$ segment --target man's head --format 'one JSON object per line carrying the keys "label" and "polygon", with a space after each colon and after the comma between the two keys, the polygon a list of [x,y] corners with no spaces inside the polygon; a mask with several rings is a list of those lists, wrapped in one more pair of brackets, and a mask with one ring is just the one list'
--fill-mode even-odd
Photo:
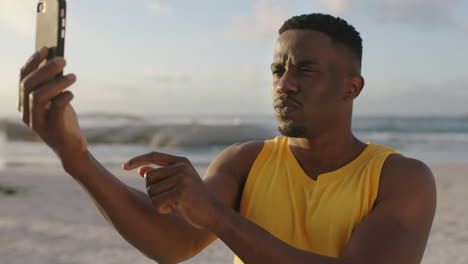
{"label": "man's head", "polygon": [[333,40],[336,45],[341,45],[343,49],[347,49],[355,58],[356,62],[360,67],[362,59],[362,39],[357,31],[343,19],[324,14],[316,13],[313,14],[297,16],[287,19],[279,30],[280,35],[288,30],[300,29],[317,31],[325,34]]}
{"label": "man's head", "polygon": [[344,20],[323,14],[311,14],[294,17],[286,21],[279,31],[280,35],[277,41],[272,65],[273,83],[273,98],[280,131],[283,135],[294,137],[312,137],[351,125],[352,102],[358,96],[364,85],[364,81],[360,74],[362,54],[362,40],[357,31]]}

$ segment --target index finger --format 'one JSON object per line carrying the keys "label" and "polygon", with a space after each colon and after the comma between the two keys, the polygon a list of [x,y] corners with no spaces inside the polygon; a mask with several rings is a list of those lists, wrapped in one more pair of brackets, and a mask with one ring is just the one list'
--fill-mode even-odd
{"label": "index finger", "polygon": [[[28,60],[25,65],[21,68],[20,73],[20,78],[19,83],[27,76],[36,69],[37,69],[43,60],[47,58],[49,51],[48,53],[48,48],[44,47],[34,53]],[[19,86],[18,99],[17,107],[20,112],[21,110],[20,108],[22,104],[21,90],[21,86]]]}
{"label": "index finger", "polygon": [[151,152],[146,154],[135,157],[123,164],[123,168],[126,170],[130,170],[144,165],[153,164],[161,166],[168,166],[177,163],[182,162],[186,163],[190,162],[186,158],[172,155],[164,153],[155,152]]}

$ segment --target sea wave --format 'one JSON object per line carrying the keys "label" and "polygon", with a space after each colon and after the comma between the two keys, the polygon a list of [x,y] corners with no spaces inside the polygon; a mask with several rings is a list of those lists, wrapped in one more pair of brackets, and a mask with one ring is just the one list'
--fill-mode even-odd
{"label": "sea wave", "polygon": [[356,134],[361,139],[368,142],[372,142],[403,150],[436,151],[452,150],[455,151],[464,151],[468,150],[468,133],[411,133],[389,132],[361,132]]}
{"label": "sea wave", "polygon": [[[83,127],[83,131],[90,144],[139,144],[148,145],[154,147],[203,147],[215,145],[230,145],[234,143],[256,140],[264,140],[275,137],[276,133],[274,129],[266,126],[251,124],[214,125],[204,124],[157,124],[159,125],[139,123],[130,123],[125,125],[114,123],[112,126],[107,123],[103,126],[95,127],[88,126]],[[0,128],[5,135],[6,141],[15,142],[15,141],[32,142],[36,142],[40,141],[39,137],[26,126],[18,122],[6,121],[0,122]]]}
{"label": "sea wave", "polygon": [[[97,114],[80,115],[80,124],[90,144],[138,144],[155,147],[195,147],[222,146],[253,140],[263,140],[273,138],[278,135],[276,127],[276,121],[270,116],[187,116],[141,117],[125,115]],[[420,145],[429,145],[433,147],[448,146],[455,148],[466,148],[468,144],[468,119],[455,117],[449,118],[437,117],[433,118],[425,117],[356,117],[353,122],[353,131],[363,140],[400,147]],[[17,141],[28,142],[39,142],[39,138],[27,127],[18,120],[0,120],[0,137],[3,131],[3,141],[13,142]]]}
{"label": "sea wave", "polygon": [[468,133],[468,119],[461,117],[357,117],[353,119],[353,129],[357,132],[382,132],[415,134],[422,133],[442,133],[459,134]]}
{"label": "sea wave", "polygon": [[[225,147],[234,143],[256,140],[262,141],[277,136],[276,121],[268,116],[249,116],[245,117],[233,116],[191,116],[137,117],[122,115],[80,115],[80,124],[89,141],[92,152],[102,163],[110,165],[118,165],[129,158],[152,151],[158,151],[187,157],[196,164],[209,164]],[[445,162],[468,162],[468,119],[460,118],[440,118],[358,117],[353,121],[353,130],[358,138],[366,142],[373,142],[391,147],[403,154],[426,161]],[[57,165],[57,160],[54,154],[32,131],[18,120],[0,120],[0,167],[30,164],[44,164]]]}

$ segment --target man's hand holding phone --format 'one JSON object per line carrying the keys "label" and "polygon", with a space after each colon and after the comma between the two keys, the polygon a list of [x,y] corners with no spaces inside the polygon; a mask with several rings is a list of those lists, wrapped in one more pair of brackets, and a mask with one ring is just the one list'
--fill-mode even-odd
{"label": "man's hand holding phone", "polygon": [[56,75],[63,71],[67,61],[62,57],[56,57],[48,61],[44,65],[39,66],[48,56],[49,50],[43,47],[32,56],[21,70],[20,76],[18,109],[21,113],[23,122],[36,132],[44,141],[48,145],[52,148],[62,161],[65,168],[75,161],[79,157],[86,154],[88,149],[86,139],[80,129],[75,111],[70,103],[73,98],[73,94],[69,91],[64,91],[76,81],[76,77],[73,73],[60,77]]}

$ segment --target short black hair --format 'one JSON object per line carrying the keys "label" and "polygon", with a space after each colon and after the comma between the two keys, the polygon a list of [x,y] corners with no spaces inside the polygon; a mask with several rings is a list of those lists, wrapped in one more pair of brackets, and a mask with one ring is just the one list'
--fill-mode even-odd
{"label": "short black hair", "polygon": [[279,34],[291,29],[301,29],[314,30],[326,34],[335,42],[342,44],[349,49],[358,60],[360,66],[362,59],[362,39],[359,32],[351,25],[347,23],[344,19],[325,14],[317,13],[313,13],[293,17],[285,21],[279,30]]}

